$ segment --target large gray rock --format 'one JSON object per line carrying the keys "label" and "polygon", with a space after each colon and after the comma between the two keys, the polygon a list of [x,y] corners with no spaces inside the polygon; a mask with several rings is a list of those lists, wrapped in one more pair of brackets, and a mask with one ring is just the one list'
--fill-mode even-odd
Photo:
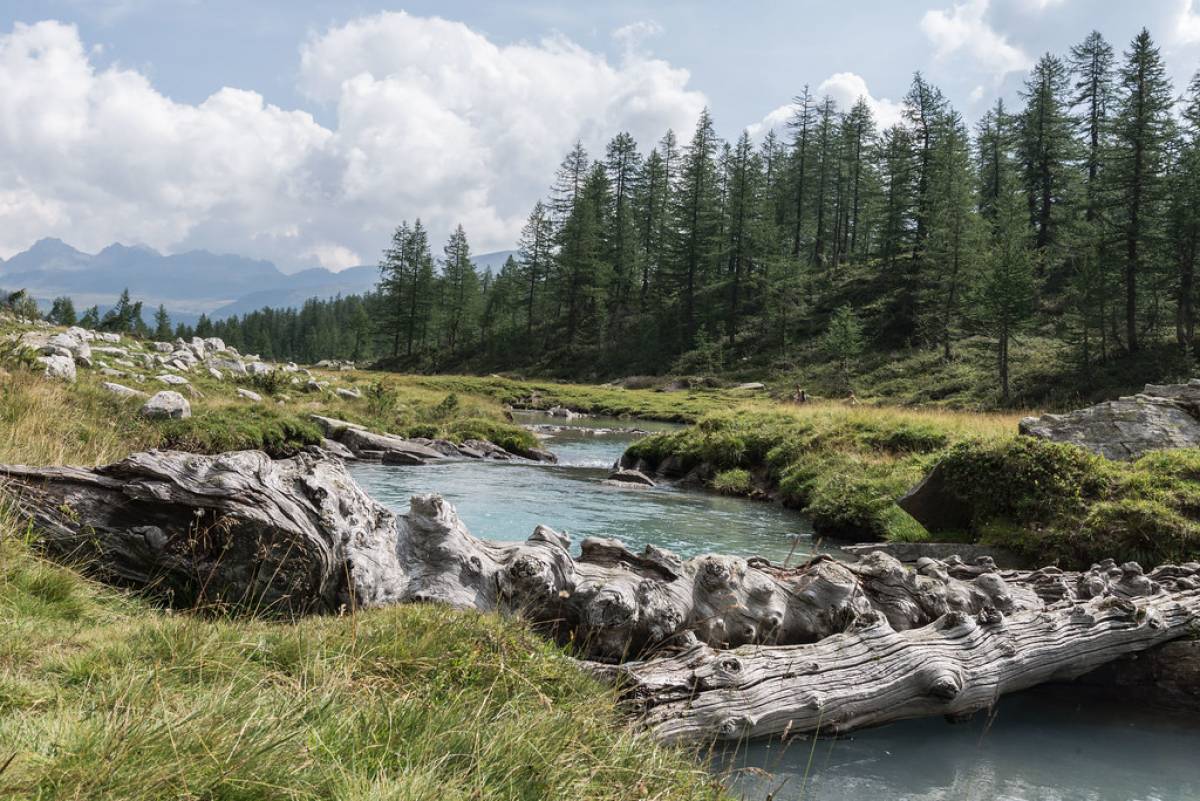
{"label": "large gray rock", "polygon": [[73,384],[76,380],[76,373],[75,362],[70,356],[62,355],[49,355],[37,357],[37,361],[44,365],[44,373],[46,377],[66,381]]}
{"label": "large gray rock", "polygon": [[70,352],[73,358],[86,363],[91,357],[91,348],[86,339],[72,334],[68,332],[57,334],[49,338],[48,344],[64,348]]}
{"label": "large gray rock", "polygon": [[191,416],[190,402],[176,391],[164,390],[157,393],[148,399],[141,409],[142,416],[153,419],[183,419]]}
{"label": "large gray rock", "polygon": [[1071,443],[1109,459],[1130,460],[1138,458],[1151,451],[1178,448],[1200,447],[1200,380],[1194,379],[1187,384],[1169,385],[1147,385],[1141,394],[1105,402],[1065,414],[1046,414],[1039,417],[1027,417],[1020,422],[1019,429],[1022,434],[1057,442]]}
{"label": "large gray rock", "polygon": [[255,402],[261,402],[263,399],[259,393],[243,388],[237,388],[237,395],[242,398]]}
{"label": "large gray rock", "polygon": [[422,460],[443,458],[441,453],[431,448],[394,435],[374,433],[361,428],[345,428],[337,439],[360,456],[366,451],[377,451],[386,453],[403,453]]}

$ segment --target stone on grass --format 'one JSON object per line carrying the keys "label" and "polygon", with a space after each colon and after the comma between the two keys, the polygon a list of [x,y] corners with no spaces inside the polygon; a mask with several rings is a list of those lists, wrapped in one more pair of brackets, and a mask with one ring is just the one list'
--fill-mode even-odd
{"label": "stone on grass", "polygon": [[254,402],[261,402],[263,399],[261,395],[253,391],[243,388],[238,388],[237,391],[238,396]]}
{"label": "stone on grass", "polygon": [[190,402],[176,391],[167,390],[158,392],[147,400],[141,408],[142,416],[153,419],[182,419],[191,417]]}
{"label": "stone on grass", "polygon": [[165,373],[160,375],[156,376],[156,380],[169,385],[180,386],[189,384],[189,381],[181,376],[168,373]]}
{"label": "stone on grass", "polygon": [[113,382],[102,382],[100,386],[111,393],[121,397],[146,397],[145,393]]}
{"label": "stone on grass", "polygon": [[37,361],[44,365],[44,373],[45,377],[66,381],[73,384],[76,380],[76,369],[74,360],[70,356],[60,355],[37,356]]}

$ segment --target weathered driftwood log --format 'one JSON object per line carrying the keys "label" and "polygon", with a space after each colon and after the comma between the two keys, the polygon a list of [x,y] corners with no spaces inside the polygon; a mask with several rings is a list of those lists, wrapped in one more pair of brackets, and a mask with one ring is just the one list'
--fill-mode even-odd
{"label": "weathered driftwood log", "polygon": [[397,518],[361,491],[338,462],[307,455],[274,462],[256,451],[209,456],[150,451],[98,469],[0,467],[0,474],[56,553],[76,553],[115,578],[140,586],[154,586],[181,604],[221,602],[288,611],[326,610],[418,600],[489,610],[519,611],[593,659],[615,661],[698,640],[717,647],[813,642],[845,629],[865,614],[879,611],[897,631],[922,626],[951,610],[973,615],[991,607],[1006,612],[1042,606],[1032,590],[1007,584],[995,571],[953,578],[936,562],[915,572],[879,553],[851,566],[823,558],[786,570],[763,560],[711,555],[685,561],[653,546],[636,555],[614,540],[586,539],[575,559],[564,536],[542,526],[521,543],[493,543],[474,538],[449,505],[437,496],[414,497],[410,514]]}
{"label": "weathered driftwood log", "polygon": [[621,681],[640,722],[665,741],[708,741],[807,733],[833,734],[904,719],[936,715],[959,717],[992,706],[1001,695],[1047,682],[1072,679],[1121,656],[1197,632],[1200,615],[1200,590],[1188,589],[1131,598],[1108,595],[1039,611],[1023,610],[1009,616],[990,611],[975,616],[953,611],[926,627],[897,632],[878,614],[861,617],[852,630],[809,645],[743,648],[721,651],[700,644],[679,655],[598,668],[598,672]]}
{"label": "weathered driftwood log", "polygon": [[[821,557],[791,569],[762,560],[710,555],[685,560],[651,546],[636,555],[614,540],[586,539],[575,558],[565,537],[540,525],[525,542],[495,543],[474,538],[449,505],[437,495],[413,497],[410,514],[397,517],[363,493],[339,462],[305,454],[277,462],[256,451],[209,456],[152,451],[97,469],[0,466],[0,483],[34,522],[50,552],[76,556],[112,579],[157,591],[176,604],[228,603],[290,613],[423,601],[519,613],[626,683],[628,696],[654,730],[665,739],[753,736],[811,730],[833,731],[924,714],[959,714],[990,704],[997,695],[1048,680],[1074,676],[1121,655],[1187,634],[1200,613],[1200,565],[1166,566],[1145,576],[1139,567],[1106,562],[1081,575],[1056,570],[996,571],[993,565],[924,559],[912,570],[884,553],[868,554],[852,565]],[[635,657],[649,660],[612,666]]]}

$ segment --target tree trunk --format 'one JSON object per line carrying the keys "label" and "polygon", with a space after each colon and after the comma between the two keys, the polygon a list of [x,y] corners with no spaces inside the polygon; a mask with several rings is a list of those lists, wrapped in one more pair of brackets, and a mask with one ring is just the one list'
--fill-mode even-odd
{"label": "tree trunk", "polygon": [[[988,705],[1000,693],[1082,672],[1119,656],[1187,633],[1200,612],[1200,564],[1162,568],[1146,577],[1136,565],[1102,564],[1085,574],[998,571],[986,560],[977,566],[923,559],[916,571],[877,551],[850,565],[823,556],[791,569],[764,560],[712,555],[685,560],[651,545],[635,554],[615,540],[585,538],[578,558],[571,555],[567,538],[541,525],[524,542],[500,543],[475,539],[450,506],[437,495],[415,496],[409,514],[397,517],[363,493],[339,461],[308,454],[274,462],[258,451],[211,456],[152,451],[100,468],[0,466],[0,478],[51,554],[74,560],[101,578],[142,589],[178,606],[235,607],[286,616],[416,601],[515,613],[592,663],[593,670],[625,678],[646,724],[666,739],[775,734],[785,730],[839,730],[923,714],[955,714]],[[616,663],[638,658],[650,660],[615,668]]]}
{"label": "tree trunk", "polygon": [[990,612],[975,616],[952,611],[928,626],[903,632],[892,628],[882,615],[862,617],[853,630],[809,645],[767,648],[748,647],[722,652],[700,644],[676,656],[603,669],[624,681],[626,696],[644,724],[661,740],[702,742],[807,733],[834,734],[905,719],[937,715],[958,717],[991,707],[1001,695],[1047,682],[1073,679],[1124,654],[1140,651],[1194,631],[1200,614],[1200,590],[1189,590],[1130,598],[1113,595],[1005,616]]}

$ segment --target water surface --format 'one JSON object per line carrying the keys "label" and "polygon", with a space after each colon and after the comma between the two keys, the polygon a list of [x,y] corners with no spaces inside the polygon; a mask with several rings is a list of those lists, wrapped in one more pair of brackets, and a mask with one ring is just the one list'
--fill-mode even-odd
{"label": "water surface", "polygon": [[[1078,690],[1044,689],[1001,699],[992,718],[981,715],[967,724],[951,725],[938,718],[898,723],[835,740],[754,743],[712,755],[713,770],[724,776],[735,797],[761,801],[1079,801],[1200,801],[1200,733],[1196,725],[1167,721],[1113,701],[1091,701]],[[590,418],[567,422],[528,414],[521,421],[536,425],[570,425],[544,441],[561,459],[558,465],[469,461],[449,461],[417,467],[352,464],[351,471],[368,492],[400,513],[406,512],[410,495],[437,491],[450,500],[474,535],[497,540],[525,539],[540,522],[571,535],[575,543],[590,535],[618,537],[635,550],[650,542],[686,557],[707,552],[799,560],[817,550],[808,521],[797,513],[773,505],[664,486],[647,490],[613,488],[601,483],[620,454],[637,436],[616,427],[662,430],[670,425]]]}
{"label": "water surface", "polygon": [[667,485],[647,489],[614,487],[602,483],[621,454],[638,436],[627,429],[668,430],[671,424],[596,418],[567,421],[527,413],[519,419],[532,425],[565,426],[547,435],[543,444],[558,456],[559,464],[450,460],[414,467],[353,463],[350,469],[357,481],[376,499],[403,514],[413,494],[436,492],[450,500],[473,535],[494,540],[523,540],[541,523],[569,535],[576,545],[586,536],[616,537],[636,551],[650,542],[685,557],[711,552],[797,561],[817,551],[808,520],[798,513],[773,504],[682,489]]}
{"label": "water surface", "polygon": [[906,721],[836,739],[757,742],[713,756],[714,770],[724,773],[735,798],[782,801],[1144,801],[1195,801],[1200,798],[1200,731],[1192,720],[1164,718],[1075,688],[1047,687],[1001,698],[992,716],[981,713],[967,723],[952,725],[938,718]]}

